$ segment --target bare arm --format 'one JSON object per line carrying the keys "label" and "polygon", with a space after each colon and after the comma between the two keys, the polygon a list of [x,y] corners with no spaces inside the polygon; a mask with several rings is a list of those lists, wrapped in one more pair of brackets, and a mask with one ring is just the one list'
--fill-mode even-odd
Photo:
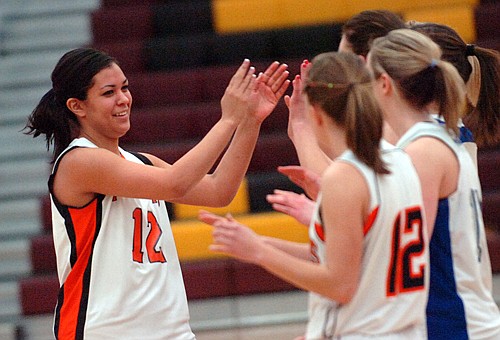
{"label": "bare arm", "polygon": [[331,161],[324,153],[321,149],[318,144],[308,116],[309,114],[307,107],[307,99],[305,93],[303,93],[304,80],[307,79],[307,71],[311,64],[303,63],[301,67],[301,76],[297,75],[293,81],[293,91],[291,97],[285,96],[285,101],[289,110],[288,134],[294,145],[301,165],[320,175],[330,165]]}
{"label": "bare arm", "polygon": [[272,204],[272,208],[277,211],[288,215],[294,218],[302,224],[306,226],[309,226],[312,216],[314,208],[314,202],[308,198],[303,194],[299,194],[291,191],[279,190],[274,190],[273,194],[269,194],[265,197],[267,201]]}
{"label": "bare arm", "polygon": [[307,243],[301,243],[275,238],[265,236],[261,236],[265,243],[290,255],[307,261],[311,261],[311,256],[310,245]]}
{"label": "bare arm", "polygon": [[[260,241],[295,257],[302,258],[300,259],[308,260],[311,258],[310,247],[308,243],[302,243],[290,241],[273,237],[263,235],[258,237]],[[237,222],[229,213],[225,217],[221,217],[210,212],[204,210],[200,210],[199,215],[199,219],[208,224],[212,225],[220,221],[228,221]]]}
{"label": "bare arm", "polygon": [[426,220],[430,237],[432,234],[436,218],[439,199],[450,196],[457,189],[459,166],[458,161],[453,152],[445,144],[434,138],[428,137],[424,137],[418,139],[407,146],[405,150],[411,158],[420,179],[424,203]]}
{"label": "bare arm", "polygon": [[334,168],[324,179],[325,186],[324,197],[325,203],[323,211],[325,227],[326,245],[328,250],[326,263],[320,264],[308,261],[291,255],[279,249],[264,241],[249,228],[231,219],[221,217],[214,220],[212,215],[208,219],[204,214],[199,216],[202,221],[212,224],[215,228],[213,232],[214,242],[210,247],[211,250],[225,253],[244,261],[257,264],[274,274],[302,289],[312,291],[342,303],[349,302],[357,288],[360,274],[363,244],[362,228],[369,196],[368,190],[360,174],[353,168],[346,170],[349,165],[344,164]]}
{"label": "bare arm", "polygon": [[230,93],[226,92],[222,101],[223,110],[245,110],[247,116],[238,127],[232,141],[213,174],[206,175],[197,185],[181,198],[175,200],[175,202],[209,206],[224,206],[230,203],[234,197],[247,170],[258,138],[262,122],[270,115],[285,92],[289,85],[287,65],[274,62],[258,77],[256,87],[249,93],[244,93],[240,100],[226,98]]}
{"label": "bare arm", "polygon": [[[104,149],[82,148],[71,151],[61,160],[54,184],[55,193],[61,202],[70,205],[79,206],[86,203],[98,193],[126,197],[148,198],[168,200],[173,200],[183,196],[204,177],[210,170],[228,144],[236,128],[241,121],[246,119],[244,110],[233,109],[223,110],[221,118],[198,144],[172,166],[154,157],[152,159],[155,166],[147,166],[130,162],[115,154]],[[257,87],[253,68],[250,68],[250,62],[245,60],[233,77],[228,87],[232,91],[240,93],[248,93]]]}

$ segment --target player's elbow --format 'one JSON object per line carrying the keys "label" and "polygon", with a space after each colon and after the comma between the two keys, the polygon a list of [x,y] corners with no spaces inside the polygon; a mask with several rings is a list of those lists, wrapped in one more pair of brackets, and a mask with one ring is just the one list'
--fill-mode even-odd
{"label": "player's elbow", "polygon": [[326,293],[328,298],[337,302],[340,304],[346,304],[350,302],[353,298],[357,290],[357,283],[344,282],[343,284],[335,285],[334,288],[332,284],[332,290]]}
{"label": "player's elbow", "polygon": [[346,304],[350,302],[353,298],[355,294],[356,290],[357,289],[345,289],[339,296],[337,300],[340,304]]}
{"label": "player's elbow", "polygon": [[210,202],[208,202],[207,206],[216,207],[225,207],[229,205],[231,203],[235,196],[235,194],[227,194],[223,192],[219,192],[219,193],[214,194],[211,198]]}

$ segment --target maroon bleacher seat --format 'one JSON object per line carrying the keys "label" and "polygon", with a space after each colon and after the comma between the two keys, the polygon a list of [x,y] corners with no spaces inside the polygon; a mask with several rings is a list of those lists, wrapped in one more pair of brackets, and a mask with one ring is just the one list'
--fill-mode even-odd
{"label": "maroon bleacher seat", "polygon": [[93,43],[91,47],[101,50],[107,53],[111,56],[115,58],[126,76],[130,74],[145,72],[145,63],[144,44],[143,40],[137,39],[129,39],[128,41]]}
{"label": "maroon bleacher seat", "polygon": [[183,35],[167,37],[152,37],[145,42],[146,66],[148,70],[155,71],[168,71],[180,69],[189,69],[209,66],[211,48],[215,33],[211,32],[203,32],[201,33],[192,33],[188,35]]}
{"label": "maroon bleacher seat", "polygon": [[200,102],[204,101],[202,86],[202,76],[198,70],[178,70],[180,71],[140,73],[128,74],[129,81],[135,107],[157,107],[167,105],[183,104]]}
{"label": "maroon bleacher seat", "polygon": [[174,142],[185,139],[191,140],[203,137],[214,124],[218,121],[221,116],[220,102],[207,102],[205,103],[199,103],[179,105],[172,105],[147,109],[145,108],[133,109],[131,117],[131,128],[127,134],[121,138],[121,142],[125,145],[140,143],[157,143]]}
{"label": "maroon bleacher seat", "polygon": [[500,147],[490,149],[480,149],[477,156],[478,162],[478,171],[481,182],[481,185],[484,192],[489,191],[496,190],[500,190]]}
{"label": "maroon bleacher seat", "polygon": [[289,165],[298,165],[299,163],[293,144],[286,133],[287,132],[278,132],[276,133],[262,134],[259,138],[248,169],[248,173],[261,172],[276,171],[278,166]]}
{"label": "maroon bleacher seat", "polygon": [[59,289],[59,282],[56,274],[42,276],[38,275],[19,280],[19,290],[21,306],[22,315],[35,315],[40,314],[53,313],[57,302],[57,297]]}
{"label": "maroon bleacher seat", "polygon": [[[278,166],[287,165],[298,165],[298,159],[292,143],[285,132],[261,134],[258,140],[248,169],[248,173],[275,171]],[[138,151],[152,154],[170,163],[174,162],[177,160],[194,146],[198,140],[192,140],[190,141],[183,141],[174,143],[131,145],[128,149],[132,151]]]}
{"label": "maroon bleacher seat", "polygon": [[498,34],[500,31],[500,2],[496,1],[487,2],[483,1],[476,6],[474,16],[475,16],[476,38],[478,46],[495,49],[500,52],[500,38]]}
{"label": "maroon bleacher seat", "polygon": [[[233,64],[212,66],[206,67],[199,70],[201,76],[203,96],[204,100],[220,100],[224,94],[225,90],[234,74],[243,61],[246,56],[242,56],[240,60]],[[294,76],[300,72],[300,65],[303,59],[285,59],[276,61],[288,64],[288,69],[290,73],[289,79],[292,80]],[[256,68],[256,73],[263,72],[273,60],[268,61],[250,60],[252,65]],[[286,94],[291,94],[292,85],[290,85],[289,90]]]}
{"label": "maroon bleacher seat", "polygon": [[488,248],[491,264],[493,274],[494,273],[500,273],[500,233],[496,231],[488,230],[487,231],[487,236]]}
{"label": "maroon bleacher seat", "polygon": [[[138,1],[134,0],[100,0],[101,6],[101,8],[117,8],[125,6],[129,6],[136,5]],[[151,4],[149,5],[163,1],[161,0],[141,0],[142,5]]]}
{"label": "maroon bleacher seat", "polygon": [[261,267],[256,265],[242,262],[236,262],[233,269],[234,291],[236,295],[244,295],[262,293],[267,293],[283,291],[297,290],[297,288],[285,281],[270,273]]}
{"label": "maroon bleacher seat", "polygon": [[170,0],[161,4],[160,2],[152,4],[153,12],[153,24],[155,36],[160,37],[167,37],[191,34],[193,33],[214,32],[213,17],[211,0],[192,0],[188,1],[178,0]]}
{"label": "maroon bleacher seat", "polygon": [[49,194],[42,196],[40,200],[40,207],[42,223],[43,232],[46,233],[51,232],[52,228],[51,202]]}
{"label": "maroon bleacher seat", "polygon": [[201,260],[197,261],[181,262],[181,266],[186,289],[186,293],[189,300],[229,296],[233,295],[233,288],[231,276],[232,274],[232,261],[224,258],[222,259]]}
{"label": "maroon bleacher seat", "polygon": [[[187,140],[200,139],[208,133],[208,132],[221,117],[221,111],[220,100],[214,101],[190,104],[171,105],[151,108],[138,108],[132,110],[131,121],[131,127],[127,134],[121,138],[121,143],[125,146],[133,144],[150,144],[170,142],[176,142],[183,139]],[[288,120],[288,111],[284,102],[280,101],[277,107],[274,111],[262,124],[261,133],[286,132]]]}
{"label": "maroon bleacher seat", "polygon": [[[220,297],[297,290],[294,286],[276,277],[260,267],[231,259],[221,258],[208,260],[181,262],[186,293],[189,300],[194,300]],[[56,274],[36,275],[19,281],[19,287],[22,315],[32,315],[53,313],[56,305],[59,286],[58,278]]]}
{"label": "maroon bleacher seat", "polygon": [[40,235],[35,236],[30,239],[30,255],[32,268],[32,272],[36,275],[40,274],[53,273],[57,272],[55,251],[52,234],[48,234]]}
{"label": "maroon bleacher seat", "polygon": [[91,13],[91,28],[94,43],[115,42],[121,41],[126,42],[130,40],[142,40],[147,39],[153,35],[153,12],[151,4],[140,2],[136,2],[128,6],[102,7],[96,10]]}
{"label": "maroon bleacher seat", "polygon": [[500,190],[495,191],[490,191],[483,193],[482,209],[485,225],[492,229],[496,230],[500,233]]}

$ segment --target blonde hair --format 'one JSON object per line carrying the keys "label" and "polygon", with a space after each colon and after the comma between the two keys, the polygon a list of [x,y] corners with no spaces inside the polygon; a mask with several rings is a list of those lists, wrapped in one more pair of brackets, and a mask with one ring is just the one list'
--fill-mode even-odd
{"label": "blonde hair", "polygon": [[453,65],[441,59],[441,48],[424,34],[408,29],[399,29],[390,32],[384,37],[375,39],[370,52],[369,61],[375,78],[379,78],[384,73],[392,78],[396,87],[407,102],[414,107],[420,110],[434,102],[439,106],[439,114],[444,118],[447,128],[458,135],[458,120],[465,113],[466,95],[465,86],[461,77]]}
{"label": "blonde hair", "polygon": [[341,127],[346,130],[347,145],[357,157],[378,173],[389,173],[380,155],[379,144],[382,137],[382,130],[383,122],[382,113],[373,95],[370,75],[361,58],[353,53],[345,53],[331,52],[318,55],[312,60],[312,64],[304,90],[311,105],[317,105]]}

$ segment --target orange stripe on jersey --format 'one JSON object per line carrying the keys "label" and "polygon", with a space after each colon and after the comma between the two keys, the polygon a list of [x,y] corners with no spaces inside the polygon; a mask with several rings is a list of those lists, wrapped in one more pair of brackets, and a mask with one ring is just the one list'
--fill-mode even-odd
{"label": "orange stripe on jersey", "polygon": [[322,224],[320,223],[316,223],[314,224],[315,230],[316,232],[321,241],[325,241],[324,229]]}
{"label": "orange stripe on jersey", "polygon": [[89,285],[90,281],[91,262],[95,240],[99,231],[101,218],[101,206],[102,198],[98,197],[86,206],[82,208],[67,208],[65,216],[66,229],[71,242],[71,264],[72,268],[62,287],[59,294],[57,322],[58,326],[57,333],[57,339],[76,339],[83,338],[83,333],[87,309]]}
{"label": "orange stripe on jersey", "polygon": [[363,229],[363,233],[365,237],[367,233],[368,233],[373,225],[378,213],[379,207],[378,205],[375,209],[373,209],[365,223]]}

